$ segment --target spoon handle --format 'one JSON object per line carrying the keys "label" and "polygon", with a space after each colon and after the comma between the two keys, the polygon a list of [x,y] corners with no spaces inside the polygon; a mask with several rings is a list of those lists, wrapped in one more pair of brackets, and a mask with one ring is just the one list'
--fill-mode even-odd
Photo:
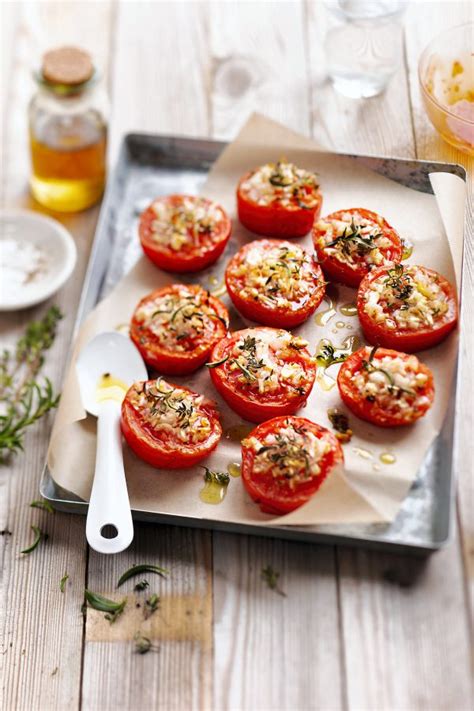
{"label": "spoon handle", "polygon": [[[123,462],[123,457],[120,424],[120,406],[116,401],[106,400],[101,405],[98,416],[97,431],[97,443],[95,473],[87,516],[86,534],[89,545],[98,552],[109,554],[121,552],[127,548],[133,539],[134,532]],[[108,531],[103,528],[109,527]]]}

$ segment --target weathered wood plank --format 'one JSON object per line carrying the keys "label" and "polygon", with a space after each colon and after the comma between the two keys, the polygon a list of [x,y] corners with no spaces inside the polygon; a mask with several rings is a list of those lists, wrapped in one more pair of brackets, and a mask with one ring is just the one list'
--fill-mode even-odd
{"label": "weathered wood plank", "polygon": [[[343,640],[347,678],[347,702],[350,709],[388,709],[467,708],[469,704],[469,648],[459,541],[457,537],[448,548],[425,563],[404,557],[343,550],[338,551]],[[339,150],[388,155],[415,157],[415,144],[410,117],[410,103],[417,88],[414,84],[418,49],[409,57],[411,87],[409,92],[406,73],[400,70],[383,96],[364,101],[353,101],[334,95],[331,88],[320,81],[313,87],[313,105],[318,106],[313,129],[316,137]],[[435,15],[440,22],[446,6],[430,3],[429,14],[424,3],[416,6],[417,17],[407,17],[407,26],[411,28],[423,26],[429,34],[434,34],[432,21]],[[317,3],[308,3],[309,18],[308,31],[314,48],[318,47],[325,25],[322,6]],[[436,149],[418,153],[419,157],[442,158],[443,154]],[[314,76],[318,73],[320,55],[316,52],[312,56]],[[444,669],[450,658],[450,680],[447,684]],[[416,123],[417,143],[419,148],[418,127]]]}
{"label": "weathered wood plank", "polygon": [[[38,498],[38,485],[45,458],[51,420],[45,419],[26,436],[25,452],[14,459],[11,466],[0,468],[0,529],[12,532],[1,536],[2,560],[2,604],[0,608],[0,624],[3,648],[1,656],[4,680],[1,708],[29,711],[79,706],[83,626],[80,610],[85,578],[86,547],[83,518],[59,514],[50,514],[28,507],[31,501]],[[12,50],[6,103],[1,106],[5,111],[2,204],[9,206],[20,205],[38,208],[27,194],[28,163],[26,123],[27,104],[32,89],[30,74],[35,62],[35,48],[56,43],[62,37],[53,31],[60,23],[64,36],[73,30],[83,37],[86,33],[91,51],[101,53],[109,40],[110,3],[104,2],[85,8],[82,3],[13,4],[17,14],[18,24],[2,26],[6,43]],[[45,372],[59,389],[90,245],[98,210],[93,209],[84,214],[60,219],[76,238],[79,259],[74,276],[53,300],[67,316],[61,323],[57,340],[48,358]],[[47,304],[21,313],[2,315],[0,322],[2,341],[10,344],[28,321],[41,315]],[[28,557],[18,552],[32,540],[31,523],[39,524],[51,537]],[[67,571],[71,577],[63,594],[59,591],[59,581]]]}
{"label": "weathered wood plank", "polygon": [[[421,52],[431,39],[446,28],[446,3],[432,3],[435,10],[429,23],[422,22],[423,14],[420,7],[411,8],[406,30],[407,50],[413,117],[418,157],[435,159],[462,164],[468,171],[468,194],[467,198],[464,252],[464,263],[465,267],[462,297],[465,306],[463,326],[465,330],[464,346],[460,366],[460,381],[463,385],[463,393],[458,402],[458,442],[455,466],[458,482],[458,511],[460,526],[460,536],[462,545],[471,621],[474,613],[474,483],[470,458],[464,455],[470,450],[474,425],[474,414],[472,406],[474,359],[474,330],[472,318],[468,315],[469,306],[472,301],[474,278],[474,187],[473,182],[474,160],[444,142],[435,131],[426,115],[419,90],[417,72],[417,61]],[[449,7],[449,26],[455,26],[472,20],[473,15],[472,6],[469,2],[450,2]]]}
{"label": "weathered wood plank", "polygon": [[[150,581],[150,590],[159,592],[162,597],[161,609],[147,621],[143,621],[143,608],[134,608],[131,602],[121,618],[111,627],[99,614],[89,611],[87,619],[81,706],[85,711],[147,708],[172,710],[210,708],[212,692],[212,538],[209,532],[136,524],[134,542],[128,552],[110,557],[90,553],[88,587],[109,596],[116,594],[115,585],[120,574],[134,563],[143,562],[165,565],[171,569],[170,581],[158,581],[155,576],[144,576]],[[122,134],[129,130],[195,135],[204,135],[208,132],[206,18],[203,5],[192,3],[139,3],[121,2],[117,8],[114,63],[111,76],[112,104],[111,146],[115,157]],[[133,637],[139,629],[160,649],[142,656],[134,652]],[[124,588],[126,592],[134,589],[131,581]]]}
{"label": "weathered wood plank", "polygon": [[[219,709],[337,709],[343,706],[343,678],[338,626],[338,602],[333,549],[267,539],[214,533],[214,708]],[[303,41],[304,16],[302,4],[297,2],[269,3],[233,3],[213,4],[210,19],[213,75],[212,90],[212,124],[214,136],[232,139],[253,110],[259,110],[303,133],[308,133],[309,119],[306,58]],[[268,589],[261,577],[261,570],[268,565],[279,571],[281,586],[287,593],[287,599]]]}

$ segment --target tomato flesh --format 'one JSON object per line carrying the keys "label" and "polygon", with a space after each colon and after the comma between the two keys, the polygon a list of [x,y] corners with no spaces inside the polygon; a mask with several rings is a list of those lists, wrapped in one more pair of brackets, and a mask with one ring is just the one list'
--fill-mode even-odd
{"label": "tomato flesh", "polygon": [[[233,303],[239,312],[247,318],[265,325],[281,328],[293,328],[307,320],[320,304],[325,292],[325,284],[321,268],[305,251],[301,250],[306,262],[298,269],[301,276],[299,283],[303,283],[306,290],[305,294],[282,299],[282,290],[278,280],[272,280],[272,272],[268,267],[270,255],[280,252],[283,255],[287,249],[292,254],[296,248],[290,243],[280,240],[267,240],[263,239],[249,243],[240,249],[229,262],[225,274],[226,287]],[[254,295],[249,288],[248,275],[239,273],[248,263],[248,254],[257,250],[261,252],[260,270],[267,268],[270,273],[268,285],[258,287],[259,294]],[[287,263],[283,257],[279,261],[286,265],[285,271],[290,270],[294,260]],[[273,289],[277,296],[268,297],[267,286]],[[290,277],[292,286],[296,283],[292,273]]]}
{"label": "tomato flesh", "polygon": [[[136,389],[155,383],[157,381],[148,381],[133,384],[127,393],[122,404],[121,415],[121,429],[127,444],[138,457],[154,467],[174,469],[188,468],[203,460],[216,448],[222,434],[222,429],[215,403],[204,398],[201,404],[195,406],[198,414],[209,419],[210,425],[208,437],[198,442],[189,442],[183,441],[172,431],[155,426],[146,420],[142,409],[138,407],[134,401],[136,394]],[[194,396],[198,397],[196,393],[183,386],[167,384],[182,393],[188,393]]]}
{"label": "tomato flesh", "polygon": [[[307,502],[317,491],[336,465],[344,461],[342,449],[336,437],[325,428],[305,418],[285,416],[273,418],[257,426],[242,442],[242,481],[246,490],[254,501],[258,503],[263,512],[277,515],[289,513]],[[321,457],[318,463],[319,471],[307,472],[301,480],[293,483],[285,475],[285,471],[274,473],[277,466],[271,464],[260,471],[256,465],[256,458],[260,452],[255,450],[254,441],[256,440],[263,445],[269,435],[275,435],[293,428],[298,437],[298,432],[305,436],[310,433],[318,440],[324,438],[328,446],[327,450]],[[278,447],[276,447],[274,458],[279,456]],[[310,463],[310,470],[315,465]]]}
{"label": "tomato flesh", "polygon": [[443,341],[456,326],[458,315],[457,301],[454,288],[444,277],[435,271],[418,265],[416,268],[421,270],[432,277],[440,287],[446,298],[448,306],[446,313],[436,319],[432,325],[423,325],[415,329],[398,327],[389,329],[386,324],[386,320],[392,318],[390,309],[383,309],[386,317],[383,321],[376,321],[366,310],[366,304],[371,285],[377,280],[389,278],[390,267],[380,267],[366,275],[359,286],[357,301],[357,305],[359,320],[365,336],[370,344],[410,353],[430,348]]}
{"label": "tomato flesh", "polygon": [[[245,419],[254,422],[260,422],[276,416],[293,414],[304,405],[313,387],[316,373],[315,361],[305,346],[294,349],[289,346],[278,353],[273,366],[278,374],[278,385],[271,391],[260,391],[255,379],[248,379],[235,364],[234,350],[238,343],[246,342],[246,339],[293,338],[287,331],[262,327],[237,331],[215,345],[211,355],[211,362],[220,364],[210,369],[210,375],[215,388],[231,408]],[[297,386],[282,382],[281,371],[285,364],[291,364],[300,369],[302,376]]]}
{"label": "tomato flesh", "polygon": [[[222,254],[230,237],[231,231],[231,221],[223,208],[202,197],[183,195],[171,195],[165,197],[157,198],[141,215],[139,225],[139,236],[143,250],[147,257],[159,267],[166,271],[182,273],[199,271],[214,263]],[[173,216],[186,214],[184,209],[189,205],[197,209],[214,210],[218,216],[215,222],[200,231],[199,226],[199,220],[184,222],[183,233],[184,237],[183,244],[176,248],[166,243],[160,243],[155,237],[155,225],[157,221],[156,206],[161,204],[167,208]],[[171,228],[174,216],[168,224]],[[197,230],[197,234],[192,234],[193,229]]]}
{"label": "tomato flesh", "polygon": [[[383,264],[401,261],[403,250],[402,242],[398,234],[385,219],[373,212],[362,208],[352,208],[331,213],[314,224],[312,234],[314,244],[318,260],[326,276],[330,279],[351,287],[357,287],[366,274],[373,268],[378,266],[374,261],[374,250],[369,249],[367,238],[355,240],[354,244],[356,248],[351,254],[348,262],[337,257],[338,251],[328,252],[328,246],[325,241],[326,229],[323,225],[335,221],[347,222],[347,215],[350,215],[356,228],[364,222],[364,228],[370,228],[380,234],[388,243],[377,248],[377,253]],[[339,237],[339,243],[343,245],[342,237]]]}
{"label": "tomato flesh", "polygon": [[[434,398],[434,383],[432,371],[414,356],[391,349],[378,348],[373,355],[373,359],[369,361],[371,349],[367,347],[363,347],[350,355],[340,368],[337,381],[340,394],[342,399],[349,409],[359,418],[381,427],[393,427],[410,425],[420,418],[424,416],[432,405]],[[416,361],[410,371],[422,376],[425,382],[413,390],[413,396],[408,394],[407,407],[400,406],[400,398],[407,397],[396,386],[392,388],[391,398],[386,397],[380,402],[377,396],[366,397],[358,385],[357,376],[361,373],[366,373],[368,367],[377,369],[383,358],[388,359],[400,359],[405,363]],[[383,379],[388,377],[383,371],[379,371]]]}
{"label": "tomato flesh", "polygon": [[[137,306],[131,321],[130,336],[148,365],[161,373],[179,375],[189,374],[203,365],[207,360],[214,344],[226,335],[229,318],[227,310],[221,302],[197,285],[188,285],[174,284],[156,290],[142,299]],[[157,333],[154,329],[152,317],[145,318],[141,314],[153,308],[154,304],[160,305],[168,299],[170,304],[176,303],[177,308],[169,314],[158,314],[162,322]],[[188,325],[192,322],[195,313],[196,327]]]}

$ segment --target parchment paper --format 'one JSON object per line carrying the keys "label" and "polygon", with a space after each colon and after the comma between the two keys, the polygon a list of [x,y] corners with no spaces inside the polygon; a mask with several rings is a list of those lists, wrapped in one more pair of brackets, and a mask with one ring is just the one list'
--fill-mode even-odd
{"label": "parchment paper", "polygon": [[[458,177],[448,174],[436,174],[433,184],[436,196],[418,192],[395,183],[341,156],[318,152],[314,143],[259,115],[253,115],[234,142],[223,152],[211,171],[202,193],[222,204],[233,218],[233,236],[224,256],[206,272],[183,278],[162,272],[143,257],[87,318],[77,337],[52,435],[48,459],[53,478],[61,486],[87,501],[90,495],[95,457],[95,419],[83,411],[73,363],[81,347],[96,333],[116,328],[129,320],[139,299],[154,288],[176,281],[198,282],[210,290],[221,284],[225,266],[230,256],[243,244],[254,238],[235,218],[235,189],[240,176],[253,167],[284,157],[318,173],[324,198],[322,215],[344,208],[364,207],[384,215],[400,234],[415,245],[409,261],[437,269],[454,283],[459,274],[462,249],[462,219],[465,193],[464,184]],[[333,472],[310,502],[291,514],[278,518],[263,514],[247,495],[239,478],[231,478],[226,497],[220,505],[208,505],[198,498],[203,485],[202,470],[198,467],[182,471],[156,470],[142,462],[125,446],[125,465],[132,508],[144,511],[251,524],[311,525],[326,523],[369,523],[393,520],[431,443],[440,429],[451,390],[457,345],[457,334],[452,334],[445,342],[418,355],[434,372],[436,391],[434,406],[423,419],[410,428],[387,430],[368,425],[349,414],[354,435],[350,443],[344,445],[345,468]],[[230,462],[240,462],[240,428],[245,424],[214,391],[207,369],[203,368],[191,376],[172,379],[216,400],[221,413],[224,435],[216,451],[203,464],[224,472]],[[338,311],[323,328],[312,319],[294,331],[308,340],[311,353],[322,338],[327,337],[338,347],[346,337],[356,336],[364,343],[357,318],[344,316]],[[327,409],[336,406],[345,412],[336,387],[326,391],[316,384],[301,415],[329,427]],[[330,290],[339,305],[355,300],[356,290],[339,286]],[[221,297],[231,311],[231,327],[235,329],[255,325],[239,316],[226,295]],[[379,457],[384,453],[394,454],[394,464],[384,464]],[[311,249],[310,236],[297,241]],[[333,366],[329,372],[335,378],[338,366]],[[323,303],[318,313],[329,307]]]}

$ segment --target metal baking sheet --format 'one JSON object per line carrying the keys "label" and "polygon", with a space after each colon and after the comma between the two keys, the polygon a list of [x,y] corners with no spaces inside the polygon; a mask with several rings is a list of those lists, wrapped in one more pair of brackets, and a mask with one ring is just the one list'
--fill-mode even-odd
{"label": "metal baking sheet", "polygon": [[[137,217],[156,195],[172,193],[198,193],[206,180],[208,171],[226,144],[217,141],[142,134],[129,134],[124,137],[117,166],[111,177],[101,211],[78,311],[75,332],[88,314],[133,265],[142,252],[134,230]],[[197,527],[330,544],[345,544],[425,554],[435,551],[447,543],[450,536],[453,513],[453,441],[455,421],[454,393],[442,430],[427,454],[412,486],[395,520],[389,524],[327,525],[296,527],[262,527],[189,517],[183,517],[133,510],[135,520]],[[445,163],[350,155],[350,159],[404,185],[423,192],[432,192],[428,173],[443,171],[455,174],[465,180],[467,175],[461,166]],[[56,484],[46,465],[39,491],[58,510],[86,515],[88,504]]]}

